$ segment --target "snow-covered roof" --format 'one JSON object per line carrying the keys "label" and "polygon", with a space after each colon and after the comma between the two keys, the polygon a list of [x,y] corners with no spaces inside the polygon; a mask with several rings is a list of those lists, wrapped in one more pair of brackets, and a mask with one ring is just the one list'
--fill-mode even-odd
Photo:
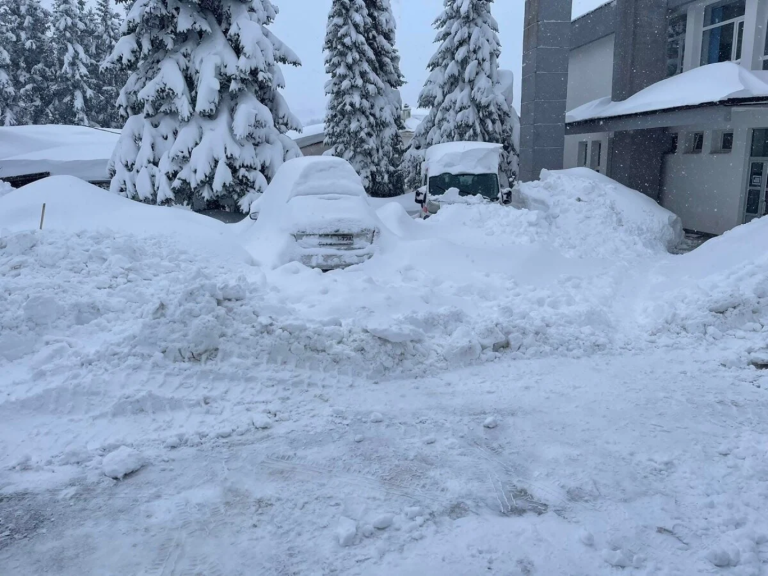
{"label": "snow-covered roof", "polygon": [[647,113],[651,112],[695,106],[732,100],[768,97],[768,72],[760,71],[751,71],[733,62],[724,62],[696,68],[682,74],[661,81],[641,91],[624,101],[615,102],[608,98],[602,98],[583,105],[567,113],[566,122],[573,123],[589,120]]}
{"label": "snow-covered roof", "polygon": [[615,0],[574,0],[572,8],[572,20],[574,21],[596,11],[606,5],[615,2]]}
{"label": "snow-covered roof", "polygon": [[49,172],[53,175],[71,175],[90,181],[108,180],[107,165],[119,138],[120,130],[98,129],[79,126],[54,125],[27,126],[0,127],[0,179],[9,177],[41,172]]}
{"label": "snow-covered roof", "polygon": [[453,174],[494,174],[498,172],[500,156],[502,146],[498,144],[475,142],[452,142],[431,146],[426,153],[426,166],[428,175]]}
{"label": "snow-covered roof", "polygon": [[294,131],[290,131],[286,134],[301,148],[323,142],[325,135],[325,128],[324,124],[320,123],[307,126],[303,128],[301,133]]}

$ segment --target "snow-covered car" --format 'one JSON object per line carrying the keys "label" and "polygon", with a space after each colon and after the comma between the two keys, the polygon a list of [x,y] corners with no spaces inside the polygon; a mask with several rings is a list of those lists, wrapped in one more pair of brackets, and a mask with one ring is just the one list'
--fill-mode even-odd
{"label": "snow-covered car", "polygon": [[498,144],[475,142],[454,142],[432,146],[427,151],[423,168],[424,176],[424,186],[416,192],[416,202],[422,205],[422,216],[427,217],[438,212],[441,205],[462,203],[491,202],[510,203],[512,198],[511,191],[507,188],[499,171],[500,155],[503,147]]}
{"label": "snow-covered car", "polygon": [[368,260],[374,253],[383,226],[367,200],[367,195],[359,176],[347,161],[333,157],[305,157],[290,160],[283,164],[264,193],[251,206],[250,218],[253,229],[247,232],[254,237],[253,248],[264,256],[262,260],[269,265],[278,266],[293,261],[326,271],[348,267]]}

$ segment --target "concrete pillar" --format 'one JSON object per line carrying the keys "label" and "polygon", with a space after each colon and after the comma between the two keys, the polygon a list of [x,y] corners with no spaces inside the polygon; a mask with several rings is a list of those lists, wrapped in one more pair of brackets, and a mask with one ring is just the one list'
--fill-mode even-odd
{"label": "concrete pillar", "polygon": [[666,78],[667,58],[666,51],[668,0],[617,0],[617,9],[613,85],[613,101],[622,101],[651,85]]}
{"label": "concrete pillar", "polygon": [[526,0],[523,61],[521,120],[520,181],[529,181],[537,179],[542,169],[563,169],[566,103],[568,79],[568,59],[570,48],[570,39],[572,0]]}

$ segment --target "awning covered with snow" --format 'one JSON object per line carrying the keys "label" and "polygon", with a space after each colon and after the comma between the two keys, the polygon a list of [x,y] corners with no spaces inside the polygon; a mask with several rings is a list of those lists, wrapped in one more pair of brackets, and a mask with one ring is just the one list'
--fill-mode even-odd
{"label": "awning covered with snow", "polygon": [[768,72],[752,71],[732,62],[725,62],[697,68],[654,84],[624,101],[615,102],[608,98],[599,99],[583,105],[567,113],[566,118],[567,123],[572,124],[596,120],[652,113],[722,103],[737,103],[741,101],[768,97]]}

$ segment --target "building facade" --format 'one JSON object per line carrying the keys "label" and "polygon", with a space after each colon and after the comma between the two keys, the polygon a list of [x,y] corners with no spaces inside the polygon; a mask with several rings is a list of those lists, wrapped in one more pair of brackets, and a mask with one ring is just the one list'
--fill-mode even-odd
{"label": "building facade", "polygon": [[[555,102],[565,93],[565,112],[562,116],[562,165],[566,167],[587,166],[652,197],[682,218],[685,228],[717,235],[768,212],[768,0],[614,0],[569,24],[566,74],[554,74],[549,83],[550,94],[527,90],[534,103],[526,107],[526,74],[524,62],[523,123],[537,127],[537,117],[529,118],[524,114],[543,102]],[[570,11],[570,0],[527,0],[530,22],[541,20],[548,4]],[[550,158],[544,168],[559,168]]]}

